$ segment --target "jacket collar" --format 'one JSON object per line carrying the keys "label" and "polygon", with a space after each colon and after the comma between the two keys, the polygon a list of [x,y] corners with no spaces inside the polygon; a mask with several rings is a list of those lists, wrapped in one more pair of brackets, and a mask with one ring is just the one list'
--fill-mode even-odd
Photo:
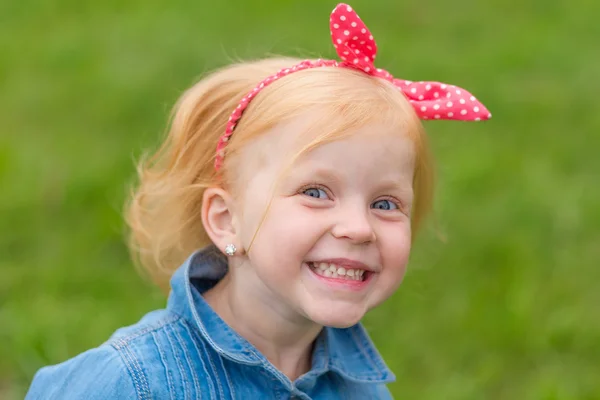
{"label": "jacket collar", "polygon": [[[214,246],[209,246],[192,254],[174,274],[171,280],[171,292],[168,303],[168,309],[182,316],[195,325],[203,338],[216,352],[227,358],[240,363],[255,365],[268,362],[264,356],[251,344],[237,333],[219,317],[202,297],[202,293],[216,284],[227,272],[226,257]],[[311,373],[320,374],[333,370],[347,379],[360,382],[387,383],[395,380],[395,376],[386,365],[362,325],[360,323],[349,328],[342,329],[325,327],[317,339],[313,353],[313,363]]]}

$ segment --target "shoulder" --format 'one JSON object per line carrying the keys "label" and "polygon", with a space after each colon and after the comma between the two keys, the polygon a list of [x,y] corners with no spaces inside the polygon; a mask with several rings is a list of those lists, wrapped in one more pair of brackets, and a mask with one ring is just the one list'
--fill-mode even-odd
{"label": "shoulder", "polygon": [[35,375],[26,398],[27,400],[42,399],[78,399],[83,398],[91,400],[100,399],[148,399],[165,393],[156,393],[155,388],[160,392],[165,390],[166,376],[174,346],[185,346],[185,343],[171,343],[173,336],[180,342],[190,341],[193,334],[182,318],[165,310],[150,312],[134,325],[117,330],[108,341],[96,348],[87,351],[60,364],[42,368]]}
{"label": "shoulder", "polygon": [[101,346],[101,347],[87,351],[61,364],[42,368],[35,375],[26,397],[27,400],[42,399],[74,399],[85,398],[91,400],[113,398],[128,398],[135,399],[140,398],[136,392],[136,387],[125,363],[118,351],[109,346]]}

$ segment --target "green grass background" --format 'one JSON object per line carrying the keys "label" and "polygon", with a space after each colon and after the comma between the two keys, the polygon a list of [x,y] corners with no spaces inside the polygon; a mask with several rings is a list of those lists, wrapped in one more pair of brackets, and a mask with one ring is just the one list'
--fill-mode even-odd
{"label": "green grass background", "polygon": [[[440,177],[434,225],[424,231],[415,245],[410,271],[400,290],[383,306],[367,316],[365,324],[399,380],[390,388],[398,399],[600,399],[600,106],[600,2],[596,0],[357,0],[351,3],[373,31],[379,45],[378,64],[405,79],[446,81],[468,88],[487,105],[495,117],[489,122],[474,124],[442,122],[427,123]],[[121,211],[128,184],[134,180],[134,161],[144,149],[154,148],[164,132],[168,111],[180,93],[205,72],[236,58],[253,58],[273,54],[334,57],[328,34],[328,15],[336,2],[323,0],[147,1],[1,0],[0,5],[0,399],[21,399],[38,367],[60,362],[102,342],[118,327],[133,323],[147,311],[164,305],[162,296],[135,273],[126,251]]]}

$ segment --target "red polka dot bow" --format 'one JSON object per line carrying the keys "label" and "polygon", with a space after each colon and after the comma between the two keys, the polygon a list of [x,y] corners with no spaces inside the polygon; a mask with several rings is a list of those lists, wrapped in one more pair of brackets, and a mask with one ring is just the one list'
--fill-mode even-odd
{"label": "red polka dot bow", "polygon": [[275,74],[266,78],[242,99],[229,118],[225,132],[219,139],[215,161],[215,167],[218,171],[222,164],[227,143],[244,111],[252,99],[265,87],[277,80],[297,71],[319,67],[342,67],[358,69],[366,73],[389,81],[402,91],[412,105],[418,117],[425,120],[435,119],[471,121],[477,121],[489,119],[491,115],[484,105],[477,100],[473,95],[464,89],[453,85],[437,82],[427,82],[423,81],[415,82],[395,78],[388,72],[380,68],[375,67],[374,62],[377,52],[377,46],[371,33],[350,5],[339,3],[331,14],[330,23],[331,36],[338,55],[343,62],[331,60],[305,60],[294,66],[280,70]]}
{"label": "red polka dot bow", "polygon": [[423,119],[439,119],[473,121],[485,120],[491,118],[489,111],[470,92],[456,86],[437,82],[414,82],[406,80],[396,79],[388,72],[380,68],[375,67],[374,62],[377,52],[377,46],[371,33],[353,9],[348,4],[339,4],[332,12],[330,22],[331,36],[338,55],[343,60],[345,65],[357,68],[370,75],[376,76],[390,81],[404,93],[415,109],[418,116]]}

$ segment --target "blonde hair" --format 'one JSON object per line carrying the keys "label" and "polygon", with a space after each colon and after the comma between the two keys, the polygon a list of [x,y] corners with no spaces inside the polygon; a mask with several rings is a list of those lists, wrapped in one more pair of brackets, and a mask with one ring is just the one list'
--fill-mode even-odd
{"label": "blonde hair", "polygon": [[174,107],[169,131],[165,141],[155,154],[142,159],[138,167],[139,185],[133,192],[126,209],[126,221],[130,230],[130,249],[134,258],[160,287],[167,290],[171,274],[193,251],[211,244],[201,221],[202,198],[205,188],[219,186],[235,191],[242,168],[239,157],[247,143],[281,122],[291,119],[315,107],[324,112],[325,117],[313,125],[320,133],[291,160],[320,145],[343,137],[359,126],[374,122],[392,123],[413,140],[417,154],[413,187],[415,195],[411,218],[414,234],[431,207],[433,192],[433,169],[425,134],[420,121],[402,93],[389,82],[349,68],[323,67],[296,72],[273,83],[258,94],[245,111],[226,147],[224,163],[218,174],[213,167],[218,138],[224,133],[228,118],[241,99],[261,81],[281,69],[295,65],[299,60],[288,58],[271,58],[264,60],[234,64],[216,71],[199,81],[184,93]]}

